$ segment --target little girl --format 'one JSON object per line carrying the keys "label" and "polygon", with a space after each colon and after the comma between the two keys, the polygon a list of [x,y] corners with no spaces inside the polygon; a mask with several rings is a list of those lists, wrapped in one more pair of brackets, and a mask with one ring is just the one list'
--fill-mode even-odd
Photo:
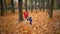
{"label": "little girl", "polygon": [[24,12],[24,22],[26,22],[28,18],[28,12]]}

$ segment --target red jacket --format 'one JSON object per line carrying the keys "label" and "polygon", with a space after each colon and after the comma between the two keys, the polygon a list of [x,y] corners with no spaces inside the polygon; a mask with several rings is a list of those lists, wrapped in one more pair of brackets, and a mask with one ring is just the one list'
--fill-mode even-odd
{"label": "red jacket", "polygon": [[24,18],[27,18],[28,16],[28,12],[24,12]]}

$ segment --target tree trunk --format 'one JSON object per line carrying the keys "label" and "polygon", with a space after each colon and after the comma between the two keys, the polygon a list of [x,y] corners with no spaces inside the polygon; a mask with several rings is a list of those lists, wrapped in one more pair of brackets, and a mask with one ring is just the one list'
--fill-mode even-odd
{"label": "tree trunk", "polygon": [[59,10],[60,8],[60,4],[58,4]]}
{"label": "tree trunk", "polygon": [[31,13],[33,10],[33,0],[31,0]]}
{"label": "tree trunk", "polygon": [[6,0],[5,1],[5,9],[7,13],[7,5],[6,2],[7,4]]}
{"label": "tree trunk", "polygon": [[53,10],[54,0],[51,0],[50,9],[50,13],[49,11],[50,15],[49,17],[52,18],[53,16]]}
{"label": "tree trunk", "polygon": [[38,7],[40,10],[41,12],[41,0],[39,0],[38,3],[39,3]]}
{"label": "tree trunk", "polygon": [[35,4],[36,14],[37,12],[37,0],[35,0]]}
{"label": "tree trunk", "polygon": [[48,10],[49,8],[49,0],[47,0],[47,6],[46,6]]}
{"label": "tree trunk", "polygon": [[22,0],[18,0],[19,10],[19,21],[23,21],[23,17],[22,6]]}
{"label": "tree trunk", "polygon": [[47,6],[46,6],[48,11],[48,15],[50,11],[50,5],[49,0],[47,0]]}
{"label": "tree trunk", "polygon": [[1,8],[1,16],[3,16],[4,7],[3,4],[3,0],[0,0]]}
{"label": "tree trunk", "polygon": [[13,13],[15,13],[14,2],[14,0],[11,0],[11,9]]}
{"label": "tree trunk", "polygon": [[27,13],[27,0],[25,0],[25,9]]}
{"label": "tree trunk", "polygon": [[60,10],[60,0],[56,0],[57,2],[58,7]]}
{"label": "tree trunk", "polygon": [[43,12],[44,10],[44,0],[43,1]]}

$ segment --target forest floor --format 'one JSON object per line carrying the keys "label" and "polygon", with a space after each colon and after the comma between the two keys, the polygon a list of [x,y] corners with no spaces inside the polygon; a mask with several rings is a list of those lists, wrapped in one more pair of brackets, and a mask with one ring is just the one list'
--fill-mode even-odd
{"label": "forest floor", "polygon": [[33,20],[33,21],[31,26],[28,20],[26,23],[21,22],[19,23],[18,24],[19,16],[18,12],[14,13],[16,14],[10,13],[8,13],[3,16],[0,16],[0,34],[60,34],[60,11],[58,11],[54,10],[53,16],[54,15],[52,19],[49,19],[49,16],[47,12],[43,12],[41,11],[36,13],[34,12],[29,12],[29,16],[31,16]]}

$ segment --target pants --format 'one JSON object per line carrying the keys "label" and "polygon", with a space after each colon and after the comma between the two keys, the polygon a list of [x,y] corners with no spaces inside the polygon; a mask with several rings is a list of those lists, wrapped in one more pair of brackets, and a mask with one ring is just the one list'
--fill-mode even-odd
{"label": "pants", "polygon": [[26,21],[28,20],[24,18],[24,23],[28,22]]}
{"label": "pants", "polygon": [[25,18],[24,19],[25,24],[29,18],[29,17]]}

